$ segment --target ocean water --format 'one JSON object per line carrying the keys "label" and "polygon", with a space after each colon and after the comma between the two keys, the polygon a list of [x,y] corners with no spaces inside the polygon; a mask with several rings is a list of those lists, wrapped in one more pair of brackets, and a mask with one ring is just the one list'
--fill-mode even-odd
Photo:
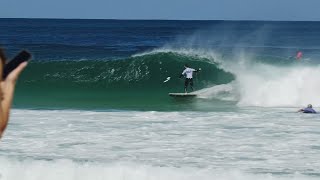
{"label": "ocean water", "polygon": [[[9,59],[21,49],[27,49],[33,53],[33,59],[19,80],[9,126],[0,144],[0,178],[5,180],[28,179],[140,179],[170,179],[174,180],[187,179],[252,180],[258,179],[267,180],[307,180],[320,178],[320,145],[319,115],[295,113],[298,109],[311,103],[320,111],[320,81],[320,67],[319,63],[320,51],[320,22],[202,21],[143,21],[109,20],[9,19],[0,19],[0,44],[7,49]],[[186,62],[192,67],[203,69],[194,77],[196,98],[183,99],[169,97],[168,92],[182,92],[184,81],[178,78]],[[303,53],[302,59],[298,60],[294,57],[299,50]],[[170,81],[164,82],[170,76]]]}

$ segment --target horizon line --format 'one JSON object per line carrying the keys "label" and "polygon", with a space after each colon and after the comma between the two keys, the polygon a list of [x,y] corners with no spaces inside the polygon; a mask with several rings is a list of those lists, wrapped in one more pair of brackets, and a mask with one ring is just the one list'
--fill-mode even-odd
{"label": "horizon line", "polygon": [[101,18],[54,18],[48,17],[50,18],[29,17],[25,18],[11,17],[6,17],[2,18],[2,16],[0,19],[29,19],[56,20],[104,20],[123,21],[242,21],[267,22],[320,22],[319,20],[257,20],[254,19],[250,20],[238,19],[240,20],[234,19],[137,19],[132,18],[125,19],[111,18],[107,19]]}

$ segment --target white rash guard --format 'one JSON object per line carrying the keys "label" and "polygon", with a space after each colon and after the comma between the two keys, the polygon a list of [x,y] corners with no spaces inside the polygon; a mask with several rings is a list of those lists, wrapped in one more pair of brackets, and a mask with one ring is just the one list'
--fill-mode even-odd
{"label": "white rash guard", "polygon": [[191,79],[193,78],[193,72],[197,70],[190,68],[186,68],[182,73],[182,75],[185,75],[186,73],[186,78]]}

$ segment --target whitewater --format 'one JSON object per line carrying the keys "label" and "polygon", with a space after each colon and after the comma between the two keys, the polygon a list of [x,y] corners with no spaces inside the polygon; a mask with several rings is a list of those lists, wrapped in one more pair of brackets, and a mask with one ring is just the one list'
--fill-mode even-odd
{"label": "whitewater", "polygon": [[309,115],[293,113],[295,109],[290,108],[272,109],[243,108],[232,112],[156,112],[118,111],[102,112],[67,110],[44,111],[32,110],[14,110],[12,114],[12,122],[2,142],[0,155],[1,179],[124,179],[240,179],[316,179],[319,175],[319,127],[318,115]]}

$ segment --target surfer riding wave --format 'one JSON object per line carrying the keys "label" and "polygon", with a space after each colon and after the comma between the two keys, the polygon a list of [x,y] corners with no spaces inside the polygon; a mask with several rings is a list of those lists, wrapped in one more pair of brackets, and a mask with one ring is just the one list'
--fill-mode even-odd
{"label": "surfer riding wave", "polygon": [[183,78],[181,77],[185,76],[185,80],[184,87],[185,93],[187,93],[187,88],[190,83],[190,87],[192,91],[194,90],[193,87],[193,72],[197,72],[201,71],[201,68],[200,68],[197,70],[196,70],[192,68],[190,68],[188,64],[186,64],[184,65],[185,69],[182,73],[179,78]]}

